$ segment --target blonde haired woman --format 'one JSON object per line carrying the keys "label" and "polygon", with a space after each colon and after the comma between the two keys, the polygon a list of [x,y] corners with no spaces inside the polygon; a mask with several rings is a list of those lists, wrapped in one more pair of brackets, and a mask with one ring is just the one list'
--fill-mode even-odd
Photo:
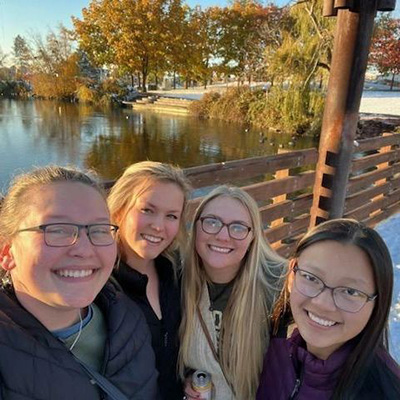
{"label": "blonde haired woman", "polygon": [[[260,376],[264,354],[269,341],[269,315],[275,299],[279,294],[281,279],[286,265],[285,261],[274,252],[263,238],[263,231],[257,204],[248,194],[239,188],[222,186],[214,190],[204,199],[195,213],[190,242],[183,270],[182,289],[184,309],[182,322],[180,330],[181,344],[179,364],[181,376],[187,375],[187,371],[200,369],[209,372],[214,385],[214,400],[250,400],[255,398]],[[189,398],[202,398],[187,382],[184,395]]]}
{"label": "blonde haired woman", "polygon": [[178,247],[185,226],[183,217],[187,201],[189,187],[182,170],[171,165],[157,162],[147,161],[131,165],[117,181],[111,190],[108,200],[112,221],[120,226],[118,245],[120,260],[113,275],[122,287],[126,294],[138,304],[144,313],[152,334],[152,343],[156,356],[156,365],[159,372],[159,384],[163,398],[167,400],[183,398],[182,385],[177,375],[176,366],[179,346],[178,331],[181,318],[180,292],[176,278],[176,264],[179,260]]}

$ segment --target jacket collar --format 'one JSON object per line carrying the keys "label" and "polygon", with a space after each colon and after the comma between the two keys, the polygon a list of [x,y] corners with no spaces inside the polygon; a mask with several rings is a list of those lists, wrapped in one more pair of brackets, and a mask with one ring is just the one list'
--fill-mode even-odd
{"label": "jacket collar", "polygon": [[354,346],[354,344],[350,341],[346,343],[337,350],[326,360],[322,360],[316,357],[307,351],[305,342],[301,336],[296,328],[289,340],[289,350],[295,366],[295,368],[303,378],[303,383],[314,388],[329,389],[334,389],[343,366],[350,353]]}
{"label": "jacket collar", "polygon": [[[122,287],[126,292],[133,292],[140,296],[145,296],[148,279],[147,275],[141,273],[128,265],[127,263],[120,261],[118,268],[114,271],[114,275]],[[159,279],[161,285],[175,278],[174,275],[173,267],[170,261],[162,256],[160,256],[155,259],[155,266]]]}

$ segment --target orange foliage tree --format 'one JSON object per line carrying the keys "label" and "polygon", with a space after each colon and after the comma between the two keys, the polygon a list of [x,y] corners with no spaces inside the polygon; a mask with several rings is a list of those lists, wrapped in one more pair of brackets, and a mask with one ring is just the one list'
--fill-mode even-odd
{"label": "orange foliage tree", "polygon": [[395,19],[385,15],[381,17],[377,24],[371,47],[370,56],[370,63],[376,67],[380,73],[387,74],[392,74],[392,77],[390,89],[393,90],[395,75],[400,73],[400,19]]}

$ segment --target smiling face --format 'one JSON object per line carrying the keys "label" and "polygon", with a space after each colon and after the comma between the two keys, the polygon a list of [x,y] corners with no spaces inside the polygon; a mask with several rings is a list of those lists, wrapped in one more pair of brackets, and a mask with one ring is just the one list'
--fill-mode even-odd
{"label": "smiling face", "polygon": [[176,184],[168,182],[155,182],[151,187],[139,196],[121,224],[121,239],[126,260],[133,268],[145,261],[153,260],[157,257],[170,245],[177,235],[179,231],[184,201],[184,195],[182,191]]}
{"label": "smiling face", "polygon": [[[16,295],[22,305],[50,329],[65,327],[76,318],[78,310],[87,306],[91,303],[104,285],[111,273],[116,256],[116,243],[105,247],[94,246],[90,243],[85,230],[81,230],[79,237],[74,245],[65,247],[50,247],[45,244],[43,231],[20,232],[9,242],[8,254],[13,260],[13,267],[10,272]],[[73,182],[59,182],[45,185],[29,193],[29,210],[26,217],[20,222],[19,230],[55,222],[83,224],[110,223],[108,210],[105,201],[97,191],[85,184]],[[45,322],[48,318],[52,319],[49,327]],[[54,318],[49,316],[52,312],[58,316]]]}
{"label": "smiling face", "polygon": [[[305,341],[310,352],[320,359],[327,359],[331,354],[345,343],[355,337],[364,329],[373,311],[374,301],[368,301],[361,310],[355,313],[346,312],[338,309],[334,303],[331,290],[326,289],[316,297],[312,298],[306,297],[297,290],[294,282],[293,275],[291,275],[290,290],[290,304],[293,316],[301,335]],[[363,250],[352,244],[345,244],[328,240],[313,244],[303,250],[298,259],[298,267],[319,277],[327,285],[331,287],[344,286],[359,290],[369,295],[373,295],[375,291],[373,272],[368,257]]]}
{"label": "smiling face", "polygon": [[[201,260],[206,272],[212,281],[216,283],[225,283],[231,281],[237,274],[248,249],[253,238],[252,230],[244,240],[238,240],[230,238],[228,229],[225,225],[218,234],[209,234],[203,231],[200,219],[196,223],[196,250]],[[221,220],[225,224],[237,222],[252,228],[252,223],[250,215],[247,209],[238,200],[225,196],[219,196],[210,201],[204,208],[200,217],[215,217]]]}

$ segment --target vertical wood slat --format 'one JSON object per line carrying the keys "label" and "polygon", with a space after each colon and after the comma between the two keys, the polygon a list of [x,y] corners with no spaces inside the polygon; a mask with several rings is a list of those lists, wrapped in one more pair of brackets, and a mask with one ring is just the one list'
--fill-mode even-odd
{"label": "vertical wood slat", "polygon": [[[386,177],[375,182],[375,186],[380,186],[385,184],[390,178]],[[380,147],[379,153],[381,154],[390,152],[392,147],[389,145],[390,146],[385,146],[381,148]],[[383,162],[385,163],[378,164],[377,167],[378,170],[384,169],[389,167],[389,162]],[[372,198],[371,201],[374,202],[378,201],[384,198],[386,194],[382,193],[377,196]],[[372,217],[377,214],[379,214],[381,210],[377,210],[369,215]],[[386,133],[382,136],[386,136],[391,135]]]}
{"label": "vertical wood slat", "polygon": [[[289,169],[283,169],[285,170],[280,170],[276,172],[275,177],[275,179],[283,179],[288,177],[289,175]],[[277,204],[286,201],[287,197],[286,193],[279,196],[273,197],[272,202],[273,204]],[[280,225],[284,223],[284,218],[278,218],[280,219],[273,220],[270,226],[272,228]],[[288,152],[285,150],[278,149],[278,155],[279,153]],[[276,245],[279,246],[283,243],[280,239],[279,241],[276,242]]]}

